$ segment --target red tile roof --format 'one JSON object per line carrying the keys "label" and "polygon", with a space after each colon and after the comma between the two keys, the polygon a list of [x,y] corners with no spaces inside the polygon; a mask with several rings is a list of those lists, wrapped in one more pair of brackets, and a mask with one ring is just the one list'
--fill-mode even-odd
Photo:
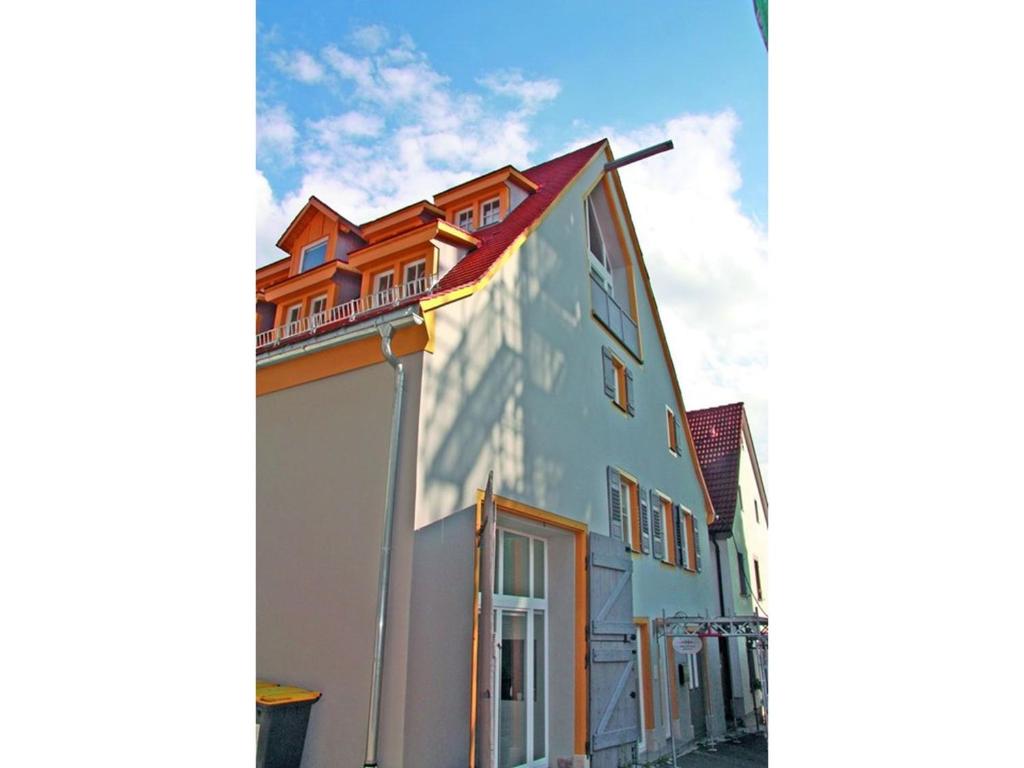
{"label": "red tile roof", "polygon": [[480,279],[491,268],[501,255],[523,231],[527,229],[544,214],[558,195],[572,179],[593,157],[605,139],[594,143],[526,170],[523,174],[539,186],[539,190],[531,194],[521,203],[499,224],[475,230],[472,234],[481,240],[481,245],[470,253],[446,274],[435,288],[434,295],[441,294],[470,285]]}
{"label": "red tile roof", "polygon": [[709,528],[710,533],[731,531],[736,508],[740,451],[744,413],[743,402],[690,411],[686,414],[697,451],[698,457],[717,517]]}
{"label": "red tile roof", "polygon": [[381,309],[325,324],[314,330],[260,347],[260,351],[279,345],[289,345],[386,312],[417,303],[425,298],[439,296],[474,284],[488,272],[516,239],[539,220],[562,191],[587,164],[607,140],[602,139],[591,144],[523,171],[523,175],[539,186],[538,190],[529,195],[500,223],[475,230],[471,234],[481,241],[479,246],[472,250],[443,277],[428,296],[418,296]]}

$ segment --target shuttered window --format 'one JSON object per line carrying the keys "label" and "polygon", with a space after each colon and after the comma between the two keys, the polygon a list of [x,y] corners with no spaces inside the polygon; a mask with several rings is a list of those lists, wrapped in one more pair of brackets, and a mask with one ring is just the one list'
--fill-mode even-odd
{"label": "shuttered window", "polygon": [[648,502],[648,497],[646,491],[640,487],[638,495],[639,499],[640,523],[641,549],[643,553],[650,553],[651,549],[651,515],[652,509]]}
{"label": "shuttered window", "polygon": [[635,390],[632,370],[614,355],[609,347],[602,346],[602,368],[604,392],[619,408],[631,415],[635,415]]}
{"label": "shuttered window", "polygon": [[695,534],[695,520],[693,515],[687,510],[681,508],[684,533],[683,540],[684,560],[683,567],[690,571],[697,571],[697,538]]}
{"label": "shuttered window", "polygon": [[674,506],[669,499],[662,497],[660,500],[660,515],[665,522],[664,551],[664,561],[669,564],[677,564],[675,543],[676,539],[674,512]]}
{"label": "shuttered window", "polygon": [[675,563],[681,567],[686,567],[687,557],[685,539],[686,541],[685,524],[683,509],[679,504],[673,506],[674,535],[673,540],[675,552]]}
{"label": "shuttered window", "polygon": [[660,495],[652,490],[650,493],[650,502],[652,518],[652,544],[653,554],[656,559],[663,559],[665,551],[664,540],[664,518]]}
{"label": "shuttered window", "polygon": [[679,435],[680,429],[679,420],[671,409],[666,406],[666,421],[668,440],[668,446],[670,451],[678,455],[679,453]]}
{"label": "shuttered window", "polygon": [[[624,475],[613,467],[607,467],[607,477],[609,508],[609,535],[624,542],[633,551],[640,552],[645,529],[649,531],[649,522],[643,522],[643,516],[647,514],[647,502],[642,497],[638,485],[630,478]],[[644,552],[649,551],[648,543]]]}

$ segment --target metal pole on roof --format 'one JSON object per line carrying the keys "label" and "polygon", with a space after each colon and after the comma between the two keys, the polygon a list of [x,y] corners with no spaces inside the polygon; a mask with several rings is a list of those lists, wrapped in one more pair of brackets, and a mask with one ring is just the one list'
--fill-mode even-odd
{"label": "metal pole on roof", "polygon": [[664,142],[638,151],[609,162],[604,165],[604,170],[607,172],[663,152],[674,149],[673,141],[669,140]]}

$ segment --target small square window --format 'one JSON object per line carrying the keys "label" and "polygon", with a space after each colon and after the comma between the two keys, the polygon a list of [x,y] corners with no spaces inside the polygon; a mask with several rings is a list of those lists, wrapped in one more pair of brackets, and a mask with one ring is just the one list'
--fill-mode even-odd
{"label": "small square window", "polygon": [[487,226],[498,222],[500,214],[500,200],[497,198],[484,202],[481,206],[481,226]]}
{"label": "small square window", "polygon": [[310,245],[303,249],[301,260],[301,271],[304,272],[325,262],[327,253],[328,240],[324,238],[321,242]]}

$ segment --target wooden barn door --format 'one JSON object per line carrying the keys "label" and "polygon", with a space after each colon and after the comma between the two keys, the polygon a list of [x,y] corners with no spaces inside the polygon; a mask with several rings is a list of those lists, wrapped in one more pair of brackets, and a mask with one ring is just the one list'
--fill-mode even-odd
{"label": "wooden barn door", "polygon": [[593,533],[589,536],[588,569],[589,607],[588,642],[589,685],[589,751],[591,755],[591,768],[617,768],[622,762],[620,758],[639,737],[640,724],[638,662],[636,654],[636,627],[633,621],[632,592],[632,561],[620,540]]}

